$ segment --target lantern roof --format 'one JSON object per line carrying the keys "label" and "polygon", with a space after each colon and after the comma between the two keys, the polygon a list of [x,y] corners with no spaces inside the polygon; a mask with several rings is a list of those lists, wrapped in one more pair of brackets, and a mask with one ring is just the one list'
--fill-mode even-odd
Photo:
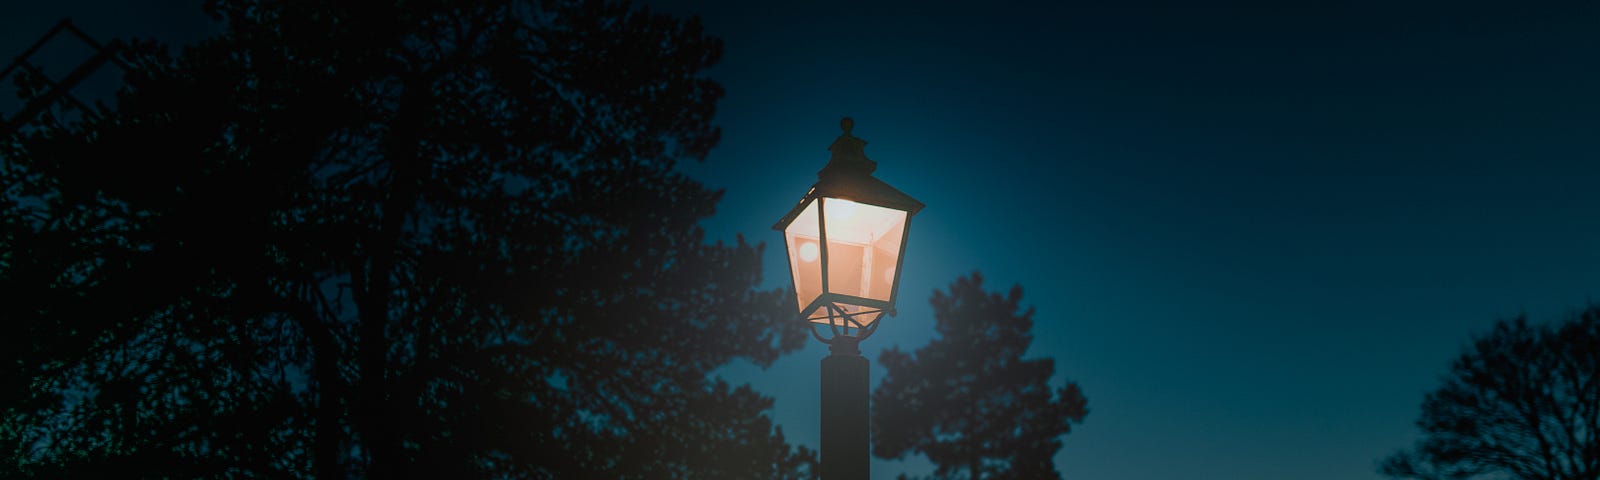
{"label": "lantern roof", "polygon": [[877,164],[864,155],[866,141],[852,135],[853,119],[846,117],[841,120],[842,135],[837,138],[829,148],[832,153],[829,163],[817,174],[819,179],[799,202],[773,226],[775,230],[782,230],[800,214],[808,202],[817,197],[837,198],[902,210],[914,215],[924,207],[923,203],[871,175]]}

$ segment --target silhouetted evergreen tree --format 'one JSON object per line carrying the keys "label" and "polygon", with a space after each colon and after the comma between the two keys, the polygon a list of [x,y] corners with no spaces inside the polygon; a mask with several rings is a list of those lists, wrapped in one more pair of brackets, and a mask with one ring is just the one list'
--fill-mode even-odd
{"label": "silhouetted evergreen tree", "polygon": [[1380,464],[1381,473],[1397,478],[1439,479],[1508,478],[1526,480],[1600,479],[1600,307],[1591,307],[1559,324],[1529,325],[1525,317],[1498,322],[1488,334],[1478,338],[1452,365],[1440,388],[1426,396],[1418,423],[1424,434],[1413,449],[1394,453]]}
{"label": "silhouetted evergreen tree", "polygon": [[711,215],[720,194],[674,171],[675,161],[704,158],[719,136],[710,123],[721,88],[701,75],[719,56],[721,45],[697,24],[611,2],[482,1],[326,2],[208,1],[227,33],[175,53],[149,42],[139,43],[115,110],[81,124],[47,116],[24,134],[0,140],[0,316],[8,332],[0,346],[0,473],[56,478],[801,478],[813,454],[791,448],[764,414],[772,401],[748,389],[706,379],[709,371],[739,356],[763,365],[803,343],[805,332],[779,291],[757,291],[760,247],[705,243],[697,221]]}
{"label": "silhouetted evergreen tree", "polygon": [[908,453],[922,453],[938,466],[935,478],[1029,479],[1060,478],[1052,458],[1062,445],[1060,439],[1087,415],[1087,401],[1074,381],[1054,390],[1048,384],[1054,372],[1053,359],[1022,359],[1032,340],[1033,308],[1021,309],[1022,289],[1016,285],[1005,296],[984,291],[979,273],[953,282],[948,293],[935,291],[930,301],[935,311],[937,337],[911,355],[892,347],[879,357],[887,376],[873,393],[872,439],[874,454],[887,459],[901,458]]}

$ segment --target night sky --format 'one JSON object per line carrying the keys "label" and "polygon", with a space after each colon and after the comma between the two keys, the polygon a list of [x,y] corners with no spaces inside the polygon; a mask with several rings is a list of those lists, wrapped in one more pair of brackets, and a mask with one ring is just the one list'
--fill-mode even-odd
{"label": "night sky", "polygon": [[[929,295],[967,272],[981,271],[991,291],[1023,285],[1025,303],[1037,309],[1032,356],[1056,359],[1056,382],[1079,381],[1092,410],[1056,457],[1058,468],[1073,479],[1376,479],[1375,461],[1415,440],[1418,405],[1470,338],[1499,319],[1526,313],[1536,321],[1551,321],[1600,298],[1600,38],[1600,2],[1545,2],[1509,10],[1510,2],[1267,2],[1203,8],[1186,2],[1030,5],[994,2],[880,4],[652,1],[652,8],[702,17],[708,32],[725,40],[725,58],[710,74],[728,89],[717,114],[723,141],[706,162],[683,165],[690,174],[727,191],[716,215],[705,223],[709,240],[766,242],[766,284],[789,286],[780,236],[770,227],[814,182],[842,116],[852,116],[882,179],[928,204],[912,223],[898,315],[861,346],[880,379],[879,350],[920,348],[932,334]],[[181,43],[213,30],[192,2],[99,6],[91,1],[0,6],[0,57],[7,61],[60,18],[69,14],[101,38],[143,34]],[[719,372],[777,398],[774,416],[793,442],[817,446],[819,362],[827,348],[814,341],[765,370],[741,362]],[[874,462],[874,479],[932,471],[925,461]]]}

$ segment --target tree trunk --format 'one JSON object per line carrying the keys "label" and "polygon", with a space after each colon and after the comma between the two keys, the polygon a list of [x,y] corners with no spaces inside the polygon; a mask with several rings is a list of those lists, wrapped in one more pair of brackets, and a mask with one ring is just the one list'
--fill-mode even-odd
{"label": "tree trunk", "polygon": [[312,320],[307,320],[303,325],[312,344],[313,374],[316,384],[317,401],[315,417],[316,429],[314,434],[312,458],[316,477],[323,480],[336,480],[345,477],[339,462],[339,444],[340,390],[337,365],[339,353],[331,333]]}
{"label": "tree trunk", "polygon": [[379,228],[375,231],[364,262],[358,260],[354,278],[366,280],[356,290],[358,295],[361,386],[360,405],[364,419],[362,444],[369,460],[368,478],[396,478],[400,438],[389,430],[388,418],[394,415],[386,374],[388,343],[386,328],[389,321],[396,261],[405,221],[415,206],[423,161],[419,156],[419,137],[421,132],[423,108],[428,103],[425,78],[414,78],[403,86],[392,129],[383,140],[385,157],[393,171],[388,197],[383,200]]}
{"label": "tree trunk", "polygon": [[[324,480],[340,480],[346,477],[340,462],[340,431],[338,425],[340,417],[340,404],[343,394],[342,382],[339,376],[338,365],[340,352],[333,334],[321,320],[313,305],[318,303],[315,299],[315,294],[305,293],[306,297],[297,299],[300,303],[290,303],[291,317],[310,342],[313,366],[311,374],[316,394],[314,421],[316,425],[312,445],[313,478]],[[317,288],[315,281],[307,283],[306,291]]]}

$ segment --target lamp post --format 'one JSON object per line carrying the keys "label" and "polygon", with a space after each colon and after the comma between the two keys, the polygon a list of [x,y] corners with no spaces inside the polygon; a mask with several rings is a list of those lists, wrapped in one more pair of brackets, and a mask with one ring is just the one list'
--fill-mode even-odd
{"label": "lamp post", "polygon": [[[884,314],[893,315],[911,217],[925,205],[872,176],[877,164],[864,155],[865,141],[852,135],[853,121],[847,117],[841,120],[842,134],[830,145],[831,159],[818,174],[818,181],[774,227],[784,236],[800,317],[811,324],[812,335],[830,347],[830,354],[822,360],[821,405],[821,479],[826,480],[867,480],[870,453],[868,361],[860,355],[858,343],[876,331]],[[827,337],[817,330],[826,325]]]}

